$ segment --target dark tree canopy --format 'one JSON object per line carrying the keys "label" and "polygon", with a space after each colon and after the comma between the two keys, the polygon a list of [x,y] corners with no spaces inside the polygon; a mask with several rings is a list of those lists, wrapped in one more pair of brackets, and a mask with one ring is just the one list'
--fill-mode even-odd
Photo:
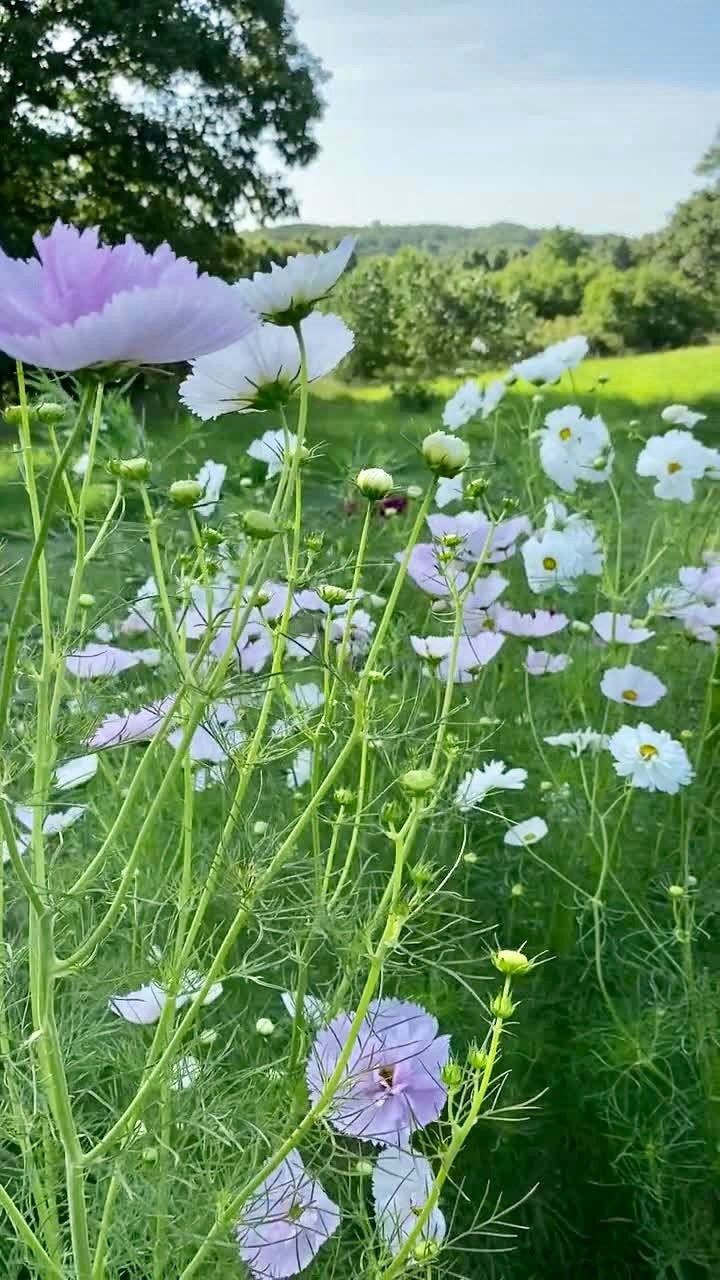
{"label": "dark tree canopy", "polygon": [[244,214],[263,220],[297,212],[284,174],[276,171],[306,164],[318,151],[311,127],[322,113],[322,67],[296,38],[293,17],[284,0],[41,0],[1,0],[0,11],[0,243],[9,253],[29,253],[31,233],[59,216],[86,224],[98,222],[109,240],[133,233],[150,247],[164,239],[214,269],[222,268],[221,244]]}

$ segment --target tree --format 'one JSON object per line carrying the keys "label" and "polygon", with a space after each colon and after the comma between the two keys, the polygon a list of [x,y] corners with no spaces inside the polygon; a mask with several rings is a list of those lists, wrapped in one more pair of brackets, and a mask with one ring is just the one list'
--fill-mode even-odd
{"label": "tree", "polygon": [[659,238],[657,249],[659,257],[675,269],[690,283],[702,291],[715,306],[716,316],[720,313],[720,188],[716,190],[701,190],[678,206],[668,226]]}
{"label": "tree", "polygon": [[311,125],[321,116],[321,66],[296,38],[293,18],[284,0],[39,0],[4,0],[0,15],[0,242],[8,253],[28,253],[31,233],[59,216],[86,224],[98,222],[109,240],[131,233],[152,247],[164,239],[212,269],[223,268],[218,242],[234,232],[239,218],[246,213],[263,220],[297,212],[291,191],[282,174],[265,167],[261,156],[272,155],[287,168],[306,164],[318,152]]}
{"label": "tree", "polygon": [[516,298],[533,308],[541,320],[552,320],[559,316],[573,316],[580,310],[585,282],[599,268],[585,251],[588,241],[578,233],[557,229],[545,236],[536,247],[523,257],[514,257],[495,277],[504,295]]}
{"label": "tree", "polygon": [[712,142],[698,164],[695,171],[700,176],[708,177],[715,183],[716,187],[720,188],[720,128],[718,128]]}
{"label": "tree", "polygon": [[582,321],[584,329],[595,345],[614,352],[626,349],[642,351],[679,347],[703,339],[711,324],[711,310],[705,298],[679,275],[656,266],[645,265],[622,272],[609,266],[587,284],[585,291]]}

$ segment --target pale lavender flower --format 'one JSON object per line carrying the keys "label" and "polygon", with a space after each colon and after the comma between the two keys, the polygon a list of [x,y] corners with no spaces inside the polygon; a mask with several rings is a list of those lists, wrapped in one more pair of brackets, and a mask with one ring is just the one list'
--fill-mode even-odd
{"label": "pale lavender flower", "polygon": [[184,258],[177,258],[166,243],[150,254],[129,236],[121,246],[100,246],[97,227],[82,231],[57,220],[48,236],[36,234],[33,241],[38,257],[30,260],[12,259],[0,251],[0,348],[12,357],[47,368],[72,371],[96,365],[177,363],[204,355],[240,339],[257,325],[257,318],[232,286],[198,271],[197,266]]}
{"label": "pale lavender flower", "polygon": [[[384,1145],[402,1144],[410,1132],[430,1124],[440,1116],[446,1102],[446,1089],[440,1076],[449,1056],[449,1035],[437,1036],[438,1021],[418,1005],[391,999],[382,999],[371,1004],[327,1113],[330,1123],[339,1132]],[[307,1084],[314,1105],[334,1070],[347,1039],[353,1020],[350,1014],[340,1014],[318,1033],[307,1063]]]}
{"label": "pale lavender flower", "polygon": [[79,679],[91,679],[115,676],[138,665],[156,666],[160,662],[161,656],[160,650],[154,649],[127,651],[110,645],[94,644],[70,654],[66,658],[66,668],[70,674]]}
{"label": "pale lavender flower", "polygon": [[524,664],[526,670],[530,675],[537,676],[559,673],[565,670],[572,661],[567,654],[553,655],[546,651],[536,650],[529,645]]}
{"label": "pale lavender flower", "polygon": [[[475,636],[461,636],[458,646],[454,682],[459,683],[470,683],[477,673],[495,657],[503,645],[505,638],[501,633],[485,630]],[[447,678],[451,661],[449,656],[443,660],[438,668],[438,677],[443,680]]]}
{"label": "pale lavender flower", "polygon": [[339,1207],[328,1197],[322,1186],[307,1173],[300,1154],[294,1149],[261,1185],[245,1206],[234,1232],[241,1257],[257,1280],[278,1280],[298,1274],[308,1266],[324,1243],[333,1235],[340,1225],[341,1215]]}
{"label": "pale lavender flower", "polygon": [[[450,583],[454,584],[456,590],[461,590],[468,583],[468,575],[456,559],[446,564],[439,561],[436,547],[428,543],[418,543],[413,547],[407,569],[408,576],[423,590],[429,595],[440,597],[450,594]],[[395,557],[399,562],[403,557],[403,553],[398,552]]]}
{"label": "pale lavender flower", "polygon": [[559,632],[568,626],[570,619],[564,613],[540,609],[524,613],[499,605],[496,617],[497,628],[506,634],[522,638],[542,638]]}
{"label": "pale lavender flower", "polygon": [[167,697],[143,708],[122,714],[111,713],[99,724],[87,741],[87,745],[94,750],[150,740],[157,732],[173,701],[173,697]]}
{"label": "pale lavender flower", "polygon": [[[393,1255],[397,1254],[413,1231],[419,1214],[425,1206],[433,1184],[432,1168],[425,1157],[397,1147],[389,1147],[379,1153],[373,1174],[372,1182],[374,1205],[380,1234]],[[433,1207],[419,1235],[420,1241],[442,1242],[446,1233],[446,1223],[443,1213],[438,1207]]]}

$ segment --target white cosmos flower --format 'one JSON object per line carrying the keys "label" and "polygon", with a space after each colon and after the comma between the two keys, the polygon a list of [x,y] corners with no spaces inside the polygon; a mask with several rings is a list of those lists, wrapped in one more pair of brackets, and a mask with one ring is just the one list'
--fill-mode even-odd
{"label": "white cosmos flower", "polygon": [[435,491],[435,503],[437,507],[443,508],[455,501],[461,501],[464,493],[464,483],[462,473],[452,477],[441,477],[438,482]]}
{"label": "white cosmos flower", "polygon": [[[285,454],[286,440],[286,433],[281,429],[265,431],[262,436],[252,441],[247,450],[248,456],[266,465],[268,479],[279,473],[282,469]],[[290,453],[294,452],[297,444],[297,437],[293,432],[287,432],[287,442]]]}
{"label": "white cosmos flower", "polygon": [[[138,590],[135,601],[127,617],[120,625],[120,633],[125,635],[143,634],[156,629],[156,602],[158,598],[158,592],[155,578],[150,576]],[[97,639],[103,639],[98,634]]]}
{"label": "white cosmos flower", "polygon": [[610,668],[604,672],[601,682],[601,691],[612,701],[640,707],[646,707],[654,705],[667,693],[667,688],[660,679],[651,672],[631,664],[621,668]]}
{"label": "white cosmos flower", "polygon": [[644,722],[635,727],[625,725],[610,737],[608,745],[614,759],[614,768],[618,776],[629,779],[633,787],[652,791],[660,791],[673,794],[692,780],[694,773],[685,749],[665,731],[657,731]]}
{"label": "white cosmos flower", "polygon": [[[328,1020],[328,1014],[326,1003],[318,997],[308,994],[303,999],[303,1010],[304,1018],[308,1026],[317,1030],[326,1024]],[[295,1018],[297,1005],[295,997],[289,992],[283,992],[280,997],[291,1019]]]}
{"label": "white cosmos flower", "polygon": [[170,1088],[176,1091],[181,1091],[190,1087],[195,1083],[201,1072],[201,1065],[198,1059],[192,1054],[187,1054],[182,1056],[174,1066],[170,1083]]}
{"label": "white cosmos flower", "polygon": [[519,768],[508,768],[504,761],[491,760],[480,768],[467,772],[458,787],[455,798],[455,804],[461,812],[465,812],[481,804],[489,793],[496,790],[523,790],[528,777],[527,770]]}
{"label": "white cosmos flower", "polygon": [[91,679],[111,677],[118,675],[141,664],[149,666],[158,666],[162,656],[160,649],[137,649],[131,651],[107,644],[93,644],[66,656],[65,663],[67,671],[77,679]]}
{"label": "white cosmos flower", "polygon": [[511,367],[511,376],[527,381],[533,384],[554,383],[566,372],[577,367],[588,353],[589,348],[588,339],[581,335],[577,335],[552,345],[539,354],[516,363]]}
{"label": "white cosmos flower", "polygon": [[553,655],[546,651],[536,650],[529,645],[524,664],[526,671],[530,674],[536,676],[559,673],[565,670],[572,661],[567,654]]}
{"label": "white cosmos flower", "polygon": [[[219,351],[192,361],[192,373],[180,384],[180,398],[191,411],[204,421],[233,412],[243,413],[279,408],[289,400],[299,385],[301,366],[300,348],[294,329],[270,324],[260,324],[241,340]],[[352,349],[354,338],[348,326],[338,316],[314,312],[301,322],[301,330],[306,350],[308,379],[313,381],[329,373]]]}
{"label": "white cosmos flower", "polygon": [[474,379],[469,379],[460,386],[454,394],[446,403],[443,410],[442,420],[443,424],[448,430],[455,431],[464,426],[480,411],[483,401],[483,395],[480,387]]}
{"label": "white cosmos flower", "polygon": [[310,780],[312,774],[313,760],[313,753],[312,748],[308,746],[299,750],[286,774],[286,785],[293,790],[300,788]]}
{"label": "white cosmos flower", "polygon": [[[118,1016],[131,1023],[138,1025],[149,1025],[158,1021],[169,997],[167,989],[155,980],[123,996],[110,997],[107,1007]],[[203,975],[193,970],[189,970],[183,975],[175,1000],[176,1010],[189,1003],[201,988],[204,982]],[[211,985],[202,1003],[206,1005],[213,1003],[223,992],[223,982],[216,982]]]}
{"label": "white cosmos flower", "polygon": [[[372,1180],[373,1198],[379,1234],[393,1255],[397,1255],[414,1229],[419,1214],[427,1202],[434,1180],[432,1168],[426,1158],[397,1146],[389,1146],[380,1151],[375,1164]],[[446,1221],[439,1207],[433,1207],[419,1236],[420,1241],[440,1243],[446,1235]]]}
{"label": "white cosmos flower", "polygon": [[646,443],[637,459],[636,472],[640,477],[655,477],[657,481],[653,490],[656,497],[666,500],[677,500],[687,504],[692,501],[694,494],[694,481],[703,477],[714,464],[714,451],[706,447],[687,431],[673,429],[664,434],[651,437]]}
{"label": "white cosmos flower", "polygon": [[[545,419],[545,425],[540,434],[540,461],[547,475],[563,490],[571,493],[575,492],[578,482],[601,483],[608,479],[611,471],[613,458],[608,431],[601,417],[586,418],[579,406],[572,405],[550,412]],[[602,457],[606,465],[597,465]]]}
{"label": "white cosmos flower", "polygon": [[[43,819],[42,831],[45,836],[59,835],[69,827],[73,825],[85,814],[87,806],[82,805],[70,806],[67,810],[57,810],[50,813]],[[34,812],[32,806],[16,805],[13,809],[18,820],[28,831],[32,831],[34,819]]]}
{"label": "white cosmos flower", "polygon": [[534,593],[540,593],[558,586],[569,593],[575,590],[574,580],[584,572],[584,563],[578,552],[575,540],[568,531],[555,530],[539,535],[531,535],[520,547],[529,587]]}
{"label": "white cosmos flower", "polygon": [[410,635],[410,643],[415,653],[429,663],[438,663],[448,656],[451,651],[453,643],[452,637],[444,636],[435,636],[421,637]]}
{"label": "white cosmos flower", "polygon": [[707,415],[693,411],[686,405],[681,404],[671,404],[664,409],[661,413],[662,420],[674,426],[690,429],[694,428],[699,422],[706,420]]}
{"label": "white cosmos flower", "polygon": [[203,487],[203,498],[194,508],[195,513],[203,519],[210,519],[217,506],[227,471],[226,465],[217,463],[212,460],[206,460],[197,474],[196,479]]}
{"label": "white cosmos flower", "polygon": [[57,790],[66,790],[85,783],[92,779],[96,774],[98,766],[98,754],[89,754],[84,756],[71,759],[57,767],[53,776],[53,784]]}
{"label": "white cosmos flower", "polygon": [[548,834],[548,826],[541,817],[536,816],[509,827],[504,837],[504,843],[511,846],[524,846],[536,843]]}
{"label": "white cosmos flower", "polygon": [[506,607],[500,604],[496,612],[496,618],[498,629],[509,635],[524,638],[541,638],[563,631],[569,624],[570,620],[568,616],[560,612],[538,609],[526,614]]}
{"label": "white cosmos flower", "polygon": [[494,412],[506,394],[507,389],[507,385],[504,380],[498,379],[491,383],[484,389],[481,413],[482,420],[485,420]]}
{"label": "white cosmos flower", "polygon": [[578,757],[586,751],[596,754],[600,750],[606,748],[608,740],[607,736],[589,729],[582,729],[576,731],[547,736],[543,740],[549,745],[569,748],[573,757]]}
{"label": "white cosmos flower", "polygon": [[611,611],[603,611],[596,614],[591,620],[591,625],[600,639],[607,643],[617,643],[633,645],[643,642],[654,636],[655,632],[641,625],[637,624],[630,614],[616,614]]}
{"label": "white cosmos flower", "polygon": [[314,303],[326,297],[346,268],[352,255],[356,241],[354,237],[347,236],[332,250],[318,254],[302,253],[290,256],[284,266],[272,262],[269,272],[255,272],[251,279],[242,279],[234,286],[247,304],[264,319],[281,326],[292,325],[307,316],[312,310]]}

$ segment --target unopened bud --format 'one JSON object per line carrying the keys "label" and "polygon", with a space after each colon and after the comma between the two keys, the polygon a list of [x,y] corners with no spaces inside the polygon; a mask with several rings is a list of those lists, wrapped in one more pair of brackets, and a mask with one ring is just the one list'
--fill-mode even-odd
{"label": "unopened bud", "polygon": [[366,672],[366,677],[369,683],[373,685],[377,685],[386,681],[386,673],[380,670],[374,669]]}
{"label": "unopened bud", "polygon": [[398,780],[401,787],[415,795],[422,795],[431,792],[436,787],[436,778],[433,772],[428,769],[414,769],[406,772]]}
{"label": "unopened bud", "polygon": [[39,421],[46,425],[57,426],[65,419],[67,411],[64,405],[56,402],[46,401],[37,405],[35,409],[35,413]]}
{"label": "unopened bud", "polygon": [[338,788],[334,794],[334,799],[337,805],[345,807],[349,806],[354,801],[354,794],[352,790],[348,788]]}
{"label": "unopened bud", "polygon": [[668,887],[668,895],[674,899],[679,899],[685,897],[685,890],[682,885],[673,884]]}
{"label": "unopened bud", "polygon": [[470,455],[468,446],[462,439],[441,431],[437,431],[427,436],[422,442],[422,451],[424,459],[430,469],[440,477],[451,478],[457,475],[466,467]]}
{"label": "unopened bud", "polygon": [[541,781],[539,790],[543,793],[546,793],[552,790],[553,783],[546,779]]}
{"label": "unopened bud", "polygon": [[515,882],[511,887],[511,896],[516,898],[521,896],[525,893],[525,889],[524,885],[520,882]]}
{"label": "unopened bud", "polygon": [[515,1010],[515,1006],[510,997],[503,994],[500,994],[491,1001],[490,1008],[494,1017],[501,1020],[510,1018]]}
{"label": "unopened bud", "polygon": [[419,862],[412,867],[409,872],[409,877],[413,884],[421,888],[432,882],[434,878],[434,873],[432,867],[424,862]]}
{"label": "unopened bud", "polygon": [[242,514],[242,526],[247,536],[258,540],[268,540],[277,535],[280,530],[274,518],[267,511],[252,509]]}
{"label": "unopened bud", "polygon": [[324,543],[324,536],[321,532],[308,534],[305,540],[305,544],[308,550],[314,553],[318,553],[322,550]]}
{"label": "unopened bud", "polygon": [[246,488],[250,488],[253,484],[253,479],[249,476],[241,476],[239,479],[239,483],[240,487]]}
{"label": "unopened bud", "polygon": [[485,1069],[488,1061],[488,1055],[486,1050],[480,1046],[472,1045],[468,1051],[468,1064],[475,1070],[481,1071]]}
{"label": "unopened bud", "polygon": [[682,729],[679,734],[679,738],[683,741],[690,741],[693,739],[694,735],[693,731],[689,729]]}
{"label": "unopened bud", "polygon": [[253,825],[253,834],[257,836],[262,836],[266,834],[269,825],[266,821],[258,820]]}
{"label": "unopened bud", "polygon": [[[140,483],[146,481],[151,475],[151,463],[144,457],[135,457],[128,459],[111,459],[107,464],[107,470],[115,477],[126,481]],[[199,490],[202,494],[202,486]]]}
{"label": "unopened bud", "polygon": [[418,499],[422,497],[423,491],[421,487],[417,485],[409,485],[406,490],[407,497],[411,499]]}
{"label": "unopened bud", "polygon": [[371,1176],[374,1171],[374,1165],[369,1160],[363,1159],[358,1159],[355,1163],[354,1167],[357,1174],[361,1176]]}
{"label": "unopened bud", "polygon": [[158,1159],[158,1149],[155,1147],[147,1147],[143,1149],[142,1156],[143,1162],[149,1164],[155,1164]]}
{"label": "unopened bud", "polygon": [[386,497],[394,488],[393,478],[388,472],[381,468],[368,468],[360,471],[355,479],[357,487],[363,495],[370,500],[376,500]]}
{"label": "unopened bud", "polygon": [[202,1031],[199,1036],[199,1041],[202,1045],[209,1046],[215,1043],[218,1037],[218,1033],[216,1029],[208,1028]]}
{"label": "unopened bud", "polygon": [[589,624],[579,619],[576,619],[571,622],[571,630],[577,634],[587,634],[590,632],[591,628]]}
{"label": "unopened bud", "polygon": [[532,962],[522,951],[509,949],[501,949],[492,955],[492,962],[497,970],[506,975],[525,975],[534,967]]}
{"label": "unopened bud", "polygon": [[489,481],[486,477],[478,476],[467,483],[465,490],[465,495],[470,499],[475,499],[483,495],[487,490],[489,486]]}
{"label": "unopened bud", "polygon": [[476,852],[472,850],[467,852],[463,856],[463,860],[466,864],[471,865],[475,865],[479,860],[479,856]]}
{"label": "unopened bud", "polygon": [[439,1246],[436,1240],[429,1239],[421,1241],[415,1245],[413,1252],[413,1257],[417,1262],[424,1263],[434,1259],[438,1254],[439,1250]]}
{"label": "unopened bud", "polygon": [[21,406],[16,404],[6,406],[3,412],[3,417],[6,424],[13,427],[17,427],[21,424],[23,417],[23,412]]}
{"label": "unopened bud", "polygon": [[95,597],[89,593],[82,593],[78,598],[78,606],[85,609],[92,608],[95,603]]}
{"label": "unopened bud", "polygon": [[448,1089],[456,1089],[462,1084],[463,1078],[463,1072],[461,1066],[456,1062],[451,1060],[446,1063],[441,1072],[441,1079]]}
{"label": "unopened bud", "polygon": [[255,1026],[256,1032],[263,1037],[268,1037],[272,1035],[275,1029],[275,1025],[272,1020],[266,1017],[261,1017],[257,1019]]}
{"label": "unopened bud", "polygon": [[318,594],[321,600],[330,607],[334,607],[341,606],[349,602],[351,598],[351,592],[341,586],[333,584],[321,584],[318,589]]}
{"label": "unopened bud", "polygon": [[176,506],[183,508],[190,508],[197,504],[204,493],[204,487],[200,482],[193,480],[180,480],[171,484],[169,491],[169,497]]}

